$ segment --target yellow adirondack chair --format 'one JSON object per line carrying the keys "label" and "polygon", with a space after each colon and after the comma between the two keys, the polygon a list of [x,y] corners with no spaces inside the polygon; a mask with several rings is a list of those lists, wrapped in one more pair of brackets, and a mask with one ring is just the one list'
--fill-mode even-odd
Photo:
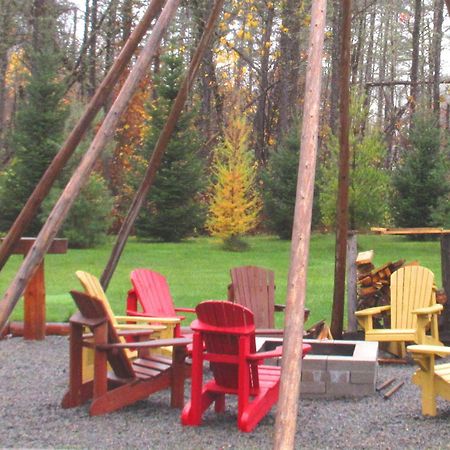
{"label": "yellow adirondack chair", "polygon": [[[392,274],[390,282],[391,305],[369,308],[355,312],[359,325],[365,330],[365,339],[369,341],[390,342],[388,350],[402,358],[406,357],[405,342],[413,342],[417,344],[438,345],[443,345],[439,339],[437,316],[443,309],[442,305],[436,304],[436,299],[434,287],[434,275],[429,269],[419,266],[407,266],[401,268]],[[373,329],[373,316],[390,310],[391,329]]]}
{"label": "yellow adirondack chair", "polygon": [[[107,297],[97,277],[85,271],[77,271],[76,275],[87,294],[100,300],[104,305],[112,324],[116,330],[132,330],[149,328],[153,330],[152,338],[165,339],[173,339],[175,326],[180,323],[180,318],[174,318],[138,317],[137,316],[117,315],[115,316]],[[83,373],[88,378],[93,376],[93,351],[87,348],[83,348]],[[137,357],[137,352],[129,349],[125,349],[126,356],[131,359]],[[122,343],[125,343],[125,338],[122,336],[118,337]]]}
{"label": "yellow adirondack chair", "polygon": [[438,354],[442,356],[450,356],[450,347],[435,346],[429,345],[409,345],[406,350],[412,353],[413,358],[420,367],[413,375],[412,381],[422,389],[422,415],[434,416],[437,414],[436,401],[436,397],[439,396],[450,401],[450,363],[444,363],[435,365],[435,356]]}

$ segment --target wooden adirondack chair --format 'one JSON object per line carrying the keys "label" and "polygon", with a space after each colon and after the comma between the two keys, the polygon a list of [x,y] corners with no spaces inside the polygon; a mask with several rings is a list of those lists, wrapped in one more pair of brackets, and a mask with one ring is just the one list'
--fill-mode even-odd
{"label": "wooden adirondack chair", "polygon": [[133,288],[128,292],[127,303],[127,314],[132,316],[178,318],[179,322],[175,327],[173,334],[176,337],[181,336],[181,328],[180,323],[185,317],[177,313],[184,312],[194,313],[196,311],[192,308],[183,308],[175,307],[166,278],[160,273],[143,268],[132,270],[130,278]]}
{"label": "wooden adirondack chair", "polygon": [[[194,332],[193,340],[191,401],[184,407],[181,418],[183,425],[200,425],[203,412],[215,401],[215,412],[223,412],[225,408],[225,394],[233,394],[238,396],[238,426],[241,431],[250,432],[269,411],[278,398],[281,369],[279,366],[269,366],[261,365],[264,359],[281,356],[281,347],[269,352],[256,353],[255,344],[255,326],[253,313],[247,308],[235,303],[219,301],[204,301],[196,307],[197,319],[190,325]],[[210,361],[213,379],[203,384],[203,361]],[[303,354],[310,350],[310,345],[303,345]]]}
{"label": "wooden adirondack chair", "polygon": [[[275,294],[274,271],[256,266],[243,266],[230,269],[230,273],[232,282],[228,287],[228,300],[242,305],[250,309],[254,314],[256,327],[259,329],[273,329],[275,326],[275,312],[283,312],[285,309],[285,305],[279,304],[275,304]],[[305,322],[309,314],[309,310],[305,309]]]}
{"label": "wooden adirondack chair", "polygon": [[[419,266],[407,266],[399,269],[391,275],[390,282],[391,305],[369,308],[355,312],[357,320],[365,332],[365,339],[371,341],[390,342],[389,351],[403,358],[406,357],[405,342],[413,342],[418,344],[443,345],[439,340],[437,315],[443,310],[442,305],[436,304],[435,292],[433,287],[434,275],[429,269]],[[390,311],[391,329],[373,329],[373,317],[385,311]]]}
{"label": "wooden adirondack chair", "polygon": [[[119,336],[103,301],[84,293],[72,291],[72,296],[79,309],[70,320],[70,369],[69,388],[62,401],[62,407],[67,408],[79,406],[91,399],[90,415],[98,415],[111,412],[140,400],[147,398],[150,394],[167,388],[171,388],[171,406],[182,408],[184,401],[184,381],[188,370],[185,364],[186,346],[191,340],[184,338],[126,343],[120,341]],[[131,347],[142,350],[168,345],[175,346],[172,359],[149,355],[130,361],[124,350]],[[83,376],[82,349],[86,346],[95,352],[94,375],[93,380],[85,381]],[[143,331],[130,330],[124,333],[150,335],[153,331],[148,329]],[[86,339],[83,333],[85,328],[89,328],[93,335],[93,339]],[[108,367],[113,371],[108,373]]]}
{"label": "wooden adirondack chair", "polygon": [[[87,294],[100,300],[103,302],[105,309],[108,313],[110,321],[117,330],[133,330],[147,328],[151,328],[156,334],[152,337],[163,339],[174,337],[174,328],[179,325],[180,319],[174,317],[170,318],[165,317],[161,318],[151,317],[135,317],[116,315],[115,316],[107,297],[97,277],[85,271],[77,271],[76,275]],[[92,377],[93,365],[93,353],[89,348],[84,348],[83,353],[84,375],[86,381]],[[132,358],[137,356],[137,352],[128,348],[125,351],[128,357]],[[168,351],[164,349],[157,349],[152,352],[168,354]],[[121,336],[119,338],[121,342],[126,343],[125,337]]]}
{"label": "wooden adirondack chair", "polygon": [[412,345],[407,347],[408,352],[411,352],[414,359],[420,367],[413,376],[412,381],[422,389],[422,415],[436,416],[437,412],[436,401],[436,397],[439,396],[450,401],[450,363],[444,363],[435,365],[435,355],[446,356],[450,356],[450,347],[435,346],[429,345]]}

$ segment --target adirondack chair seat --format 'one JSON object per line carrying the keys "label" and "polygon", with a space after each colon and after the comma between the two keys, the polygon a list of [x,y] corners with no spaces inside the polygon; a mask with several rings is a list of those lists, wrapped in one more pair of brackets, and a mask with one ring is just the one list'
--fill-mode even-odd
{"label": "adirondack chair seat", "polygon": [[[213,403],[215,403],[215,411],[219,413],[225,410],[225,394],[238,395],[238,428],[242,431],[251,432],[277,401],[281,371],[279,366],[262,366],[264,359],[279,357],[283,354],[281,346],[272,351],[256,353],[254,315],[247,307],[226,301],[205,301],[196,306],[197,319],[190,325],[194,333],[193,341],[191,399],[182,411],[181,420],[183,425],[197,426],[201,424],[203,412]],[[203,361],[209,361],[213,379],[203,384]],[[303,355],[310,350],[310,345],[303,345]]]}
{"label": "adirondack chair seat", "polygon": [[[418,344],[443,345],[439,339],[437,316],[443,309],[442,305],[436,303],[434,287],[434,275],[429,269],[419,266],[407,266],[399,269],[391,275],[390,284],[391,305],[369,308],[355,312],[358,322],[365,332],[365,339],[369,341],[390,342],[389,351],[403,358],[406,356],[405,343],[410,342]],[[391,328],[382,329],[373,327],[373,317],[385,312],[389,312],[391,320]]]}
{"label": "adirondack chair seat", "polygon": [[411,345],[407,347],[408,352],[411,352],[413,358],[420,367],[414,374],[412,379],[413,383],[417,385],[421,388],[422,414],[429,416],[437,416],[437,411],[436,398],[439,396],[450,401],[450,363],[435,364],[435,359],[437,355],[450,357],[450,347],[426,345]]}
{"label": "adirondack chair seat", "polygon": [[[190,367],[185,363],[186,347],[191,341],[184,338],[155,340],[140,342],[121,342],[104,304],[101,300],[84,293],[72,291],[72,296],[79,309],[70,320],[70,355],[69,388],[62,401],[63,408],[77,407],[92,399],[89,411],[90,415],[98,415],[111,412],[146,398],[153,393],[167,388],[171,389],[171,406],[181,408],[184,403],[184,381],[190,372]],[[86,347],[94,351],[94,365],[93,378],[86,381],[83,373],[82,350]],[[149,349],[157,348],[163,346],[173,346],[175,349],[171,358],[148,353]],[[124,351],[131,347],[138,350],[142,355],[131,361]],[[153,333],[153,330],[128,330],[125,334],[134,334],[140,336]],[[87,340],[84,332],[85,327],[89,329],[93,338]]]}

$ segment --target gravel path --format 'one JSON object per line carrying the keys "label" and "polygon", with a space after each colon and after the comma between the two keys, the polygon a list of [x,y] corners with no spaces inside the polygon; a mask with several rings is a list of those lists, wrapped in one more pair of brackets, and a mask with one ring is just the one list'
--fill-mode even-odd
{"label": "gravel path", "polygon": [[[234,401],[230,399],[225,415],[217,418],[213,412],[206,413],[203,427],[181,427],[178,410],[169,409],[169,392],[158,393],[141,402],[115,413],[99,417],[88,417],[87,406],[65,410],[59,405],[67,384],[68,352],[68,338],[52,336],[41,342],[27,342],[19,338],[0,341],[0,448],[98,448],[121,449],[139,448],[162,449],[271,449],[273,440],[275,407],[252,434],[239,433],[235,424]],[[390,400],[384,400],[379,394],[359,400],[302,400],[297,423],[296,448],[309,449],[441,449],[450,448],[450,402],[439,401],[439,415],[435,418],[421,417],[419,390],[410,381],[414,366],[379,366],[378,384],[394,376],[406,383]],[[185,395],[189,395],[189,385]]]}

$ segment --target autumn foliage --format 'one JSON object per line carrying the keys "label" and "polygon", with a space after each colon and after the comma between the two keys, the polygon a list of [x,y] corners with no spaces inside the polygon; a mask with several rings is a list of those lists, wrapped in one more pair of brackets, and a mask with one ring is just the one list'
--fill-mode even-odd
{"label": "autumn foliage", "polygon": [[228,125],[225,129],[223,142],[218,145],[215,150],[212,170],[214,179],[211,189],[212,193],[209,209],[209,215],[206,226],[212,235],[222,238],[226,244],[238,241],[240,237],[256,227],[258,223],[261,204],[259,195],[255,188],[256,166],[251,153],[248,148],[248,141],[250,129],[244,118],[234,114],[230,119]]}

